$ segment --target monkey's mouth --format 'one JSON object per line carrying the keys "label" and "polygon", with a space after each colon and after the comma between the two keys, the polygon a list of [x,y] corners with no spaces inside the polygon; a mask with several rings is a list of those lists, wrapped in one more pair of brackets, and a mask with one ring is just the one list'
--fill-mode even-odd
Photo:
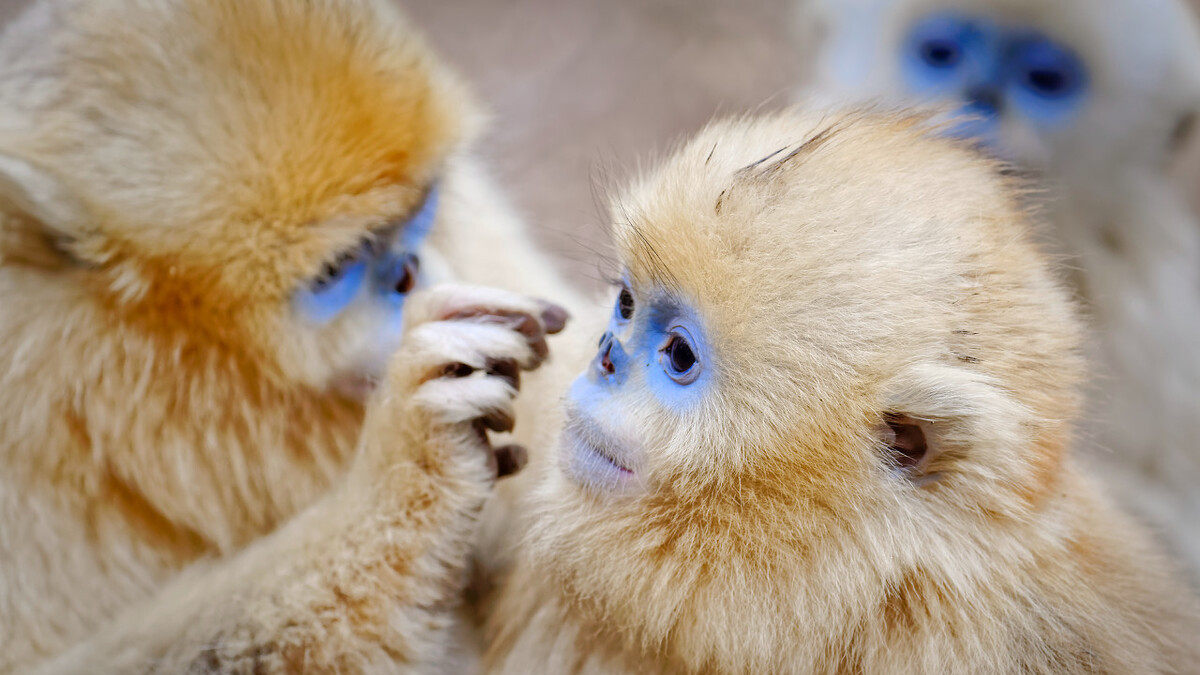
{"label": "monkey's mouth", "polygon": [[366,400],[379,384],[380,376],[372,373],[360,372],[355,371],[342,374],[330,382],[329,389],[334,393],[348,399],[361,402]]}
{"label": "monkey's mouth", "polygon": [[610,488],[617,487],[634,476],[633,472],[620,457],[623,453],[613,445],[607,434],[581,415],[571,414],[562,434],[560,460],[563,468],[570,477],[588,486]]}

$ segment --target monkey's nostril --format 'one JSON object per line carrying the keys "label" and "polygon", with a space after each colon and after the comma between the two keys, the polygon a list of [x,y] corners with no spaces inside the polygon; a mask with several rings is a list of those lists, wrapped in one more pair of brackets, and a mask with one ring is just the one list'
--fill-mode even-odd
{"label": "monkey's nostril", "polygon": [[602,337],[599,344],[600,352],[599,364],[605,374],[612,375],[615,371],[615,367],[610,357],[614,338],[612,332],[606,332]]}
{"label": "monkey's nostril", "polygon": [[602,357],[601,362],[601,366],[607,374],[611,374],[615,373],[615,367],[610,358],[609,351],[606,350]]}
{"label": "monkey's nostril", "polygon": [[990,86],[976,86],[967,90],[966,99],[972,110],[984,115],[995,115],[1001,112],[1003,107],[1003,99],[997,88]]}

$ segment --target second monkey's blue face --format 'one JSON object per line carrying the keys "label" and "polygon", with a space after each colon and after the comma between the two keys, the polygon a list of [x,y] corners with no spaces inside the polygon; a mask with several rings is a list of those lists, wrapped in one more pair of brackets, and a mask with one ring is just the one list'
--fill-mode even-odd
{"label": "second monkey's blue face", "polygon": [[995,146],[1001,119],[1016,117],[1038,129],[1051,129],[1070,124],[1079,114],[1089,98],[1089,75],[1085,63],[1071,48],[1031,28],[997,24],[986,18],[957,13],[937,13],[916,21],[901,46],[900,63],[906,87],[914,94],[932,99],[961,101],[961,112],[974,118],[965,122],[955,130],[956,135],[976,138]]}
{"label": "second monkey's blue face", "polygon": [[635,483],[645,466],[647,445],[656,432],[665,434],[670,430],[646,428],[652,421],[660,425],[679,421],[696,412],[714,380],[715,365],[700,315],[677,295],[658,287],[637,290],[623,282],[607,329],[598,342],[598,351],[586,370],[573,382],[568,395],[568,421],[562,441],[562,469],[575,481],[595,489],[613,489]]}
{"label": "second monkey's blue face", "polygon": [[418,209],[399,227],[391,229],[387,236],[364,242],[354,249],[343,253],[337,261],[328,263],[320,275],[294,293],[294,306],[301,316],[317,325],[327,324],[340,315],[356,301],[361,300],[375,304],[384,312],[395,316],[398,331],[399,314],[405,297],[418,282],[418,263],[417,251],[432,228],[437,211],[438,191],[436,184],[430,187]]}
{"label": "second monkey's blue face", "polygon": [[314,368],[313,384],[360,400],[373,389],[401,338],[404,303],[409,293],[424,282],[418,256],[437,219],[439,192],[437,182],[426,188],[422,199],[407,214],[363,233],[359,241],[344,250],[330,252],[321,269],[310,278],[300,279],[291,294],[291,313],[296,320],[296,334],[307,340],[305,365]]}

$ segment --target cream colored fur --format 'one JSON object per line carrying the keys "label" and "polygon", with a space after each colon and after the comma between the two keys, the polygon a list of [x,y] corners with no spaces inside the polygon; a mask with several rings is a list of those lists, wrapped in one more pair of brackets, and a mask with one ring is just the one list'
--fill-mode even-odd
{"label": "cream colored fur", "polygon": [[441,672],[472,649],[455,617],[482,506],[494,476],[476,426],[512,418],[512,388],[500,377],[439,378],[453,362],[484,366],[508,357],[536,366],[544,306],[520,296],[468,286],[417,292],[405,307],[407,330],[380,392],[367,403],[335,392],[343,378],[383,375],[361,367],[392,344],[380,337],[379,317],[357,309],[320,328],[298,318],[291,295],[375,229],[405,220],[429,184],[441,185],[441,203],[434,232],[420,252],[428,283],[454,279],[573,300],[466,149],[480,117],[460,83],[434,60],[409,26],[382,0],[68,0],[37,4],[0,38],[0,580],[0,673],[261,672]]}
{"label": "cream colored fur", "polygon": [[1054,247],[1074,270],[1072,285],[1085,303],[1094,335],[1088,350],[1096,374],[1090,387],[1084,440],[1103,464],[1107,479],[1126,503],[1162,529],[1170,544],[1188,559],[1195,575],[1200,575],[1200,346],[1200,225],[1163,173],[1200,110],[1200,40],[1192,10],[1179,0],[1042,1],[1038,0],[806,0],[798,4],[802,35],[823,41],[816,82],[801,93],[801,99],[911,101],[899,72],[900,41],[913,22],[930,12],[952,10],[985,16],[1010,24],[1035,28],[1076,49],[1090,70],[1089,98],[1080,117],[1059,130],[1038,130],[1018,118],[1008,117],[999,131],[999,149],[1005,158],[1035,175],[1040,188],[1026,199],[1044,209]]}
{"label": "cream colored fur", "polygon": [[[639,432],[623,451],[635,478],[610,492],[569,478],[565,440],[537,465],[515,566],[501,582],[487,625],[488,673],[1189,673],[1200,663],[1198,602],[1145,532],[1117,510],[1079,466],[1074,425],[1084,376],[1080,326],[1067,293],[1034,243],[1018,186],[992,163],[931,131],[927,117],[880,112],[815,114],[788,111],[772,116],[715,122],[614,202],[614,237],[637,303],[667,292],[696,311],[707,335],[712,382],[691,407],[670,407],[643,385],[624,384],[596,424]],[[921,420],[931,452],[914,471],[894,469],[881,426],[889,414]]]}

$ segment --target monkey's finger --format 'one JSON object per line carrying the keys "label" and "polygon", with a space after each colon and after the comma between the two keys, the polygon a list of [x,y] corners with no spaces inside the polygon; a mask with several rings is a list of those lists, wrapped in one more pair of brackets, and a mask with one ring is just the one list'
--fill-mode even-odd
{"label": "monkey's finger", "polygon": [[496,463],[497,477],[501,478],[514,474],[523,468],[528,462],[528,454],[525,448],[519,445],[510,444],[498,447],[493,450]]}
{"label": "monkey's finger", "polygon": [[481,421],[477,420],[472,423],[472,427],[480,442],[480,446],[487,464],[490,475],[495,479],[498,475],[498,459],[489,439],[487,429]]}
{"label": "monkey's finger", "polygon": [[488,411],[480,420],[484,427],[490,430],[503,433],[511,432],[515,425],[515,420],[511,409],[497,409]]}
{"label": "monkey's finger", "polygon": [[485,307],[475,307],[460,311],[447,318],[457,320],[462,319],[479,318],[485,320],[489,317],[495,317],[500,320],[510,318],[526,320],[524,322],[518,321],[515,328],[520,332],[531,337],[542,334],[556,334],[562,331],[570,317],[566,309],[554,303],[542,300],[538,300],[541,310],[536,321],[534,316],[505,310]]}
{"label": "monkey's finger", "polygon": [[459,370],[457,363],[476,370],[486,369],[488,365],[503,361],[511,361],[525,368],[534,368],[542,362],[537,352],[522,335],[501,326],[486,324],[457,324],[453,322],[433,322],[419,326],[405,335],[400,349],[392,360],[398,372],[416,374],[419,383],[429,379],[455,374],[449,369]]}
{"label": "monkey's finger", "polygon": [[511,430],[515,414],[513,408],[513,399],[515,392],[504,380],[478,372],[468,377],[452,379],[433,379],[421,385],[413,395],[412,400],[415,405],[429,413],[436,422],[448,425],[479,422],[486,427],[501,431]]}
{"label": "monkey's finger", "polygon": [[421,292],[417,297],[410,299],[414,306],[411,311],[406,306],[406,320],[418,323],[470,316],[491,315],[505,316],[524,315],[534,318],[543,332],[556,333],[562,330],[569,316],[565,309],[557,305],[528,296],[488,287],[453,284],[442,284]]}
{"label": "monkey's finger", "polygon": [[509,359],[489,359],[486,366],[486,371],[488,375],[498,377],[506,381],[515,390],[520,390],[520,369],[519,365],[516,361]]}
{"label": "monkey's finger", "polygon": [[505,311],[491,311],[481,308],[476,308],[463,311],[447,318],[446,321],[459,321],[500,325],[515,331],[525,337],[540,362],[549,356],[549,349],[545,341],[545,330],[541,322],[533,316]]}
{"label": "monkey's finger", "polygon": [[545,332],[549,334],[556,334],[562,331],[565,327],[567,322],[570,318],[569,312],[564,308],[554,303],[547,301],[541,301],[543,305],[543,310],[541,316],[542,322],[545,328]]}
{"label": "monkey's finger", "polygon": [[[542,308],[538,300],[532,297],[492,287],[461,284],[439,284],[413,294],[410,299],[415,301],[417,311],[412,318],[421,322],[443,320],[455,314],[469,310],[478,308],[539,316]],[[406,303],[405,311],[407,316],[409,308]]]}

